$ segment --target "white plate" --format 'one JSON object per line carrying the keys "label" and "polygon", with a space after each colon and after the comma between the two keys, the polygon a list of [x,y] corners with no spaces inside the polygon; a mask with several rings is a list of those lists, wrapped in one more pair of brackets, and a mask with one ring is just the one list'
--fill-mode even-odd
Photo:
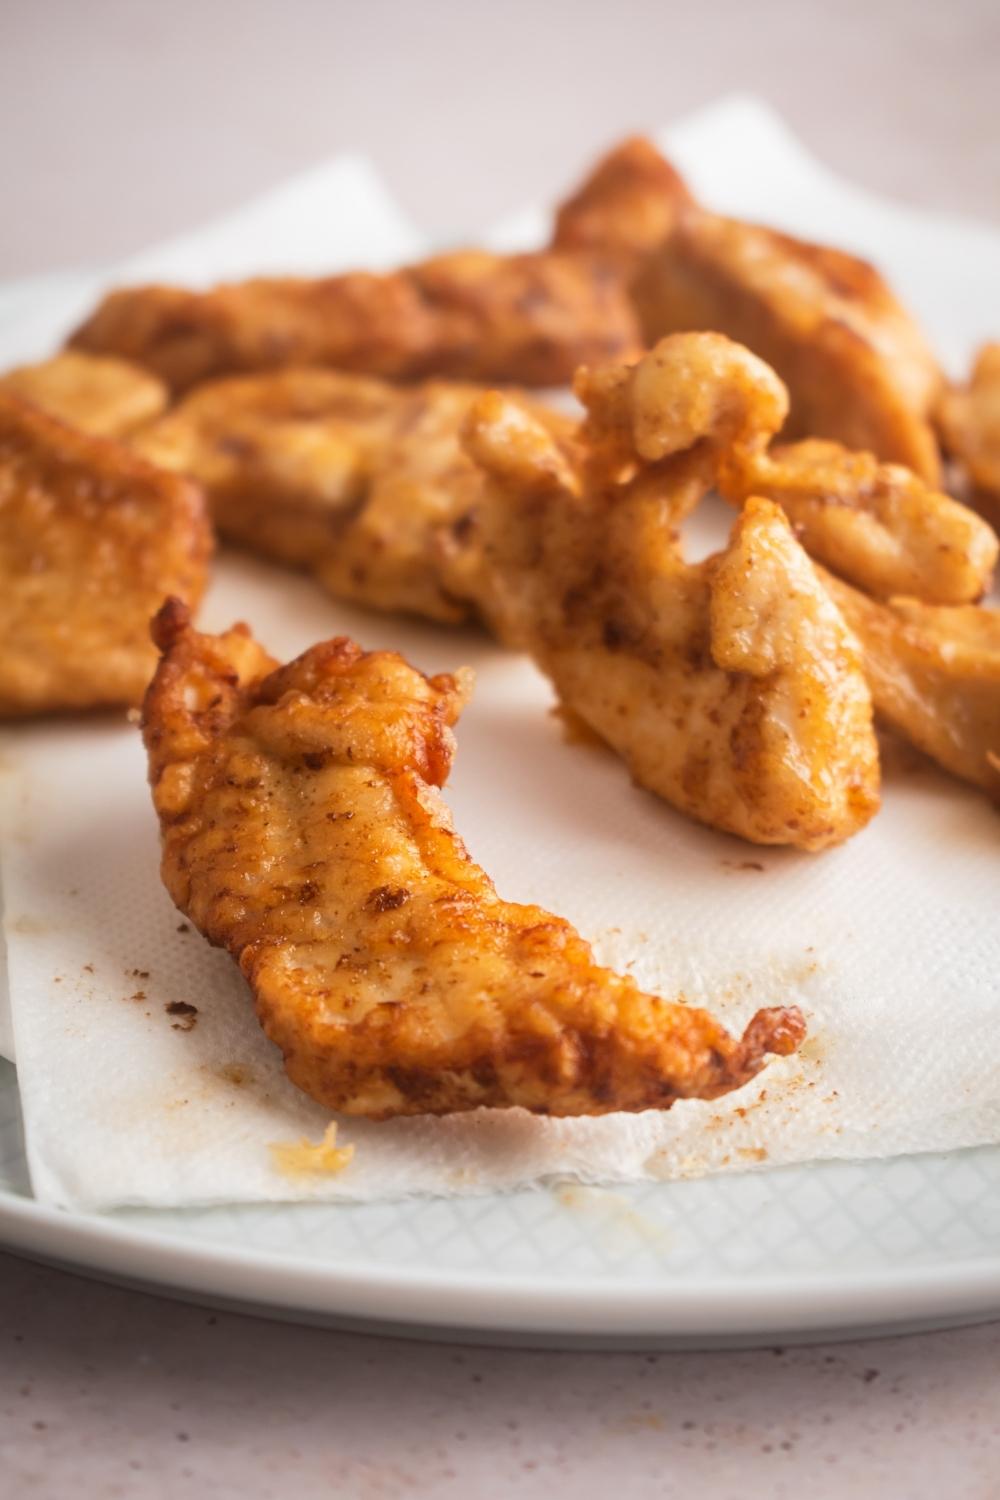
{"label": "white plate", "polygon": [[268,1205],[189,1211],[124,1211],[103,1216],[61,1213],[32,1201],[21,1144],[15,1070],[0,1062],[0,1242],[21,1253],[98,1276],[278,1317],[431,1336],[544,1344],[734,1346],[905,1331],[977,1321],[1000,1315],[1000,1147],[865,1163],[833,1163],[609,1191],[577,1188],[371,1205]]}

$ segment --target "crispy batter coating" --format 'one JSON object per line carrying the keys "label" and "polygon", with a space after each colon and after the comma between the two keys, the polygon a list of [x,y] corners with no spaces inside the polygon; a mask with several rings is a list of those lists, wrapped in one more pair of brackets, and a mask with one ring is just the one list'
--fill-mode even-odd
{"label": "crispy batter coating", "polygon": [[988,524],[967,506],[931,488],[903,466],[879,462],[871,453],[854,453],[833,442],[815,439],[765,450],[734,446],[723,458],[717,480],[719,491],[737,505],[751,495],[763,495],[779,503],[809,554],[878,599],[906,593],[934,604],[965,604],[977,600],[989,589],[998,551],[997,537]]}
{"label": "crispy batter coating", "polygon": [[83,432],[102,437],[121,437],[159,416],[166,408],[169,394],[162,382],[139,366],[113,356],[96,356],[68,350],[42,362],[19,367],[0,376],[0,390],[29,402]]}
{"label": "crispy batter coating", "polygon": [[940,478],[939,454],[927,416],[939,389],[940,372],[923,336],[876,270],[861,259],[761,227],[696,210],[683,216],[665,246],[647,259],[632,288],[648,342],[676,330],[707,328],[722,331],[753,349],[777,371],[791,392],[792,407],[786,435],[826,437],[908,467],[932,484]]}
{"label": "crispy batter coating", "polygon": [[589,414],[581,433],[584,454],[575,463],[529,415],[498,393],[487,394],[471,409],[466,436],[470,451],[493,477],[497,496],[484,507],[488,560],[497,581],[497,623],[505,639],[530,651],[566,706],[624,758],[635,780],[690,816],[753,841],[820,849],[856,833],[878,808],[878,763],[870,699],[855,642],[777,506],[764,499],[748,500],[725,551],[695,566],[684,562],[674,528],[676,517],[700,497],[710,481],[719,444],[779,421],[784,397],[780,381],[746,350],[739,351],[745,379],[731,381],[724,401],[712,376],[719,360],[731,361],[731,346],[719,335],[702,335],[687,351],[692,384],[663,387],[674,355],[669,339],[634,368],[582,373],[576,389]]}
{"label": "crispy batter coating", "polygon": [[941,384],[939,368],[921,332],[874,268],[856,257],[748,223],[711,214],[699,206],[677,174],[649,142],[628,141],[608,156],[558,214],[555,241],[617,256],[631,272],[631,288],[649,346],[670,332],[701,329],[717,330],[747,345],[774,367],[791,392],[791,412],[786,436],[827,437],[909,467],[931,484],[939,481],[939,454],[928,416]]}
{"label": "crispy batter coating", "polygon": [[111,441],[80,434],[17,398],[0,393],[0,716],[22,716],[47,711],[139,703],[157,661],[148,639],[148,620],[167,595],[174,594],[195,605],[205,588],[211,541],[202,495],[190,481],[157,470]]}
{"label": "crispy batter coating", "polygon": [[376,1118],[513,1106],[555,1116],[667,1107],[679,1097],[713,1097],[741,1084],[758,1070],[767,1052],[789,1053],[804,1034],[802,1018],[794,1008],[760,1011],[737,1041],[706,1012],[642,993],[631,979],[597,967],[588,946],[566,922],[538,908],[506,903],[463,848],[439,793],[454,754],[451,730],[471,686],[466,674],[426,678],[394,653],[365,653],[345,638],[319,645],[282,668],[240,627],[216,638],[192,632],[181,609],[166,607],[156,622],[156,636],[165,654],[145,702],[144,727],[154,799],[162,825],[164,880],[176,904],[212,942],[228,949],[246,976],[266,1035],[281,1048],[291,1081],[330,1109]]}
{"label": "crispy batter coating", "polygon": [[1000,610],[973,606],[935,607],[907,597],[878,602],[827,574],[826,586],[863,648],[867,676],[879,718],[952,773],[1000,798]]}
{"label": "crispy batter coating", "polygon": [[[133,446],[156,464],[192,475],[205,490],[220,534],[260,554],[310,571],[333,595],[372,607],[414,613],[449,624],[477,615],[488,592],[477,536],[484,475],[464,451],[459,439],[462,421],[479,388],[457,383],[434,382],[403,388],[370,378],[317,369],[292,369],[210,383],[188,394],[170,414],[135,437]],[[572,423],[534,402],[530,408],[554,435],[568,437]]]}
{"label": "crispy batter coating", "polygon": [[621,356],[641,345],[636,316],[620,277],[607,259],[583,254],[546,253],[503,257],[478,250],[448,254],[387,275],[357,272],[320,279],[258,279],[199,292],[156,286],[120,290],[107,296],[69,342],[77,349],[126,356],[156,373],[176,391],[222,375],[304,365],[317,365],[391,378],[410,379],[439,374],[461,379],[514,382],[541,386],[567,383],[581,361]]}
{"label": "crispy batter coating", "polygon": [[660,247],[674,228],[681,211],[695,202],[682,177],[648,138],[636,136],[626,139],[599,161],[581,187],[557,209],[552,244],[558,250],[584,250],[612,254],[627,266],[632,266],[641,256]]}
{"label": "crispy batter coating", "polygon": [[963,465],[977,493],[977,498],[988,515],[1000,526],[1000,343],[990,343],[980,350],[974,365],[969,383],[964,387],[951,387],[943,394],[936,416],[946,449]]}

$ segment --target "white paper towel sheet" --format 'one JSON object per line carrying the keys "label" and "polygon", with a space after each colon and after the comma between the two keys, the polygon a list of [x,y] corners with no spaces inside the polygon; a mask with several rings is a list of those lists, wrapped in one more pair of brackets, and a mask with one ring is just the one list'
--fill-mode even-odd
{"label": "white paper towel sheet", "polygon": [[[516,1111],[378,1125],[343,1121],[340,1138],[356,1147],[352,1163],[337,1177],[290,1178],[275,1167],[269,1145],[322,1136],[329,1116],[286,1083],[277,1055],[261,1035],[236,967],[183,925],[157,879],[157,837],[137,730],[116,717],[7,729],[0,744],[3,884],[13,1025],[33,1189],[45,1202],[87,1207],[478,1192],[561,1176],[600,1182],[662,1178],[835,1156],[879,1156],[1000,1140],[1000,932],[995,921],[1000,825],[985,800],[929,769],[889,760],[882,814],[846,847],[815,856],[756,848],[696,827],[631,785],[613,755],[564,741],[545,683],[529,665],[476,636],[365,614],[326,599],[312,583],[242,557],[223,557],[202,620],[211,629],[245,617],[272,652],[285,657],[328,635],[347,631],[369,647],[396,647],[427,672],[474,665],[478,689],[458,728],[459,757],[446,794],[466,843],[508,898],[541,903],[574,921],[606,962],[629,968],[644,985],[708,1005],[735,1029],[761,1004],[800,1003],[811,1031],[800,1057],[772,1062],[758,1081],[722,1102],[678,1104],[670,1113],[564,1122],[536,1120]],[[934,331],[950,326],[956,351],[1000,325],[1000,292],[992,278],[1000,237],[926,220],[927,234],[913,235],[914,215],[859,195],[809,163],[767,112],[744,100],[668,134],[694,183],[717,203],[866,248],[885,225],[884,266],[899,283],[926,284],[921,312]],[[338,224],[356,195],[350,258],[384,262],[418,249],[361,165],[308,178],[303,193],[254,212],[269,267],[294,263],[300,228],[311,225],[310,265],[341,263]],[[223,224],[203,243],[189,235],[175,264],[193,281],[248,269]],[[52,308],[21,315],[16,350],[5,344],[0,293],[0,357],[7,361]],[[949,246],[949,261],[924,269],[927,245]],[[530,214],[499,232],[507,243],[531,230]],[[197,1007],[193,1026],[168,1008],[178,1001]],[[320,214],[314,191],[339,212]]]}

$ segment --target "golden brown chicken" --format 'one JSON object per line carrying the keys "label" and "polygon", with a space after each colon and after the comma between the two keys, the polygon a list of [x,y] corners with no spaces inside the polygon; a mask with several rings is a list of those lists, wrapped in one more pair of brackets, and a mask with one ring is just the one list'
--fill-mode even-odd
{"label": "golden brown chicken", "polygon": [[827,575],[827,588],[863,648],[866,673],[879,718],[950,772],[1000,798],[1000,610],[972,606],[936,607],[906,597],[878,603],[841,581]]}
{"label": "golden brown chicken", "polygon": [[160,472],[111,441],[80,434],[19,399],[0,393],[0,716],[22,716],[40,712],[139,703],[157,660],[148,638],[148,619],[170,593],[196,604],[206,584],[211,534],[200,491],[185,478]]}
{"label": "golden brown chicken", "polygon": [[978,353],[968,386],[950,388],[944,393],[937,411],[937,419],[946,449],[962,466],[972,483],[977,501],[994,522],[1000,526],[1000,343],[986,344]]}
{"label": "golden brown chicken", "polygon": [[95,436],[121,437],[159,416],[167,407],[168,393],[162,382],[139,366],[113,356],[96,356],[68,350],[42,362],[19,367],[0,376],[0,391],[28,401],[73,427]]}
{"label": "golden brown chicken", "polygon": [[[676,330],[718,330],[748,346],[776,369],[792,395],[787,436],[827,437],[909,467],[931,484],[939,480],[939,455],[928,417],[941,383],[939,368],[920,330],[872,265],[846,253],[703,210],[668,163],[657,169],[652,144],[628,142],[607,158],[557,215],[555,243],[585,242],[590,251],[620,256],[631,251],[631,289],[648,345]],[[659,225],[665,228],[659,245],[650,243]]]}
{"label": "golden brown chicken", "polygon": [[576,462],[524,409],[493,392],[473,406],[467,426],[468,449],[494,479],[494,494],[483,507],[488,565],[495,579],[495,622],[505,639],[528,650],[551,679],[562,703],[622,756],[636,781],[694,818],[754,841],[820,849],[856,833],[878,808],[878,761],[869,695],[857,645],[777,506],[763,499],[748,500],[725,551],[695,566],[684,562],[674,529],[676,517],[704,492],[717,462],[716,447],[771,429],[785,399],[780,381],[746,350],[738,351],[744,378],[717,379],[720,362],[732,369],[733,346],[716,334],[685,342],[688,379],[679,384],[671,339],[635,367],[581,373],[576,390],[588,413]]}
{"label": "golden brown chicken", "polygon": [[[459,622],[479,614],[488,592],[478,540],[484,475],[462,449],[459,429],[478,387],[436,381],[404,388],[366,377],[316,369],[291,369],[209,383],[188,394],[170,414],[135,437],[132,446],[156,464],[191,475],[205,489],[220,534],[260,554],[310,571],[333,595],[379,609],[411,612],[443,622]],[[569,436],[572,423],[536,403],[530,409],[556,435]]]}
{"label": "golden brown chicken", "polygon": [[145,703],[144,727],[153,793],[163,835],[163,878],[176,904],[206,936],[233,954],[250,986],[264,1031],[281,1048],[291,1081],[330,1109],[376,1118],[516,1105],[544,1115],[577,1115],[667,1107],[679,1098],[710,1098],[739,1086],[759,1069],[766,1053],[789,1053],[804,1034],[796,1009],[761,1010],[736,1041],[706,1012],[643,993],[632,980],[596,966],[587,945],[566,922],[538,908],[506,903],[465,851],[439,793],[453,756],[452,727],[471,688],[467,674],[426,678],[393,652],[365,653],[347,639],[326,642],[280,668],[241,626],[216,638],[191,631],[183,608],[167,607],[154,628],[164,656]]}
{"label": "golden brown chicken", "polygon": [[436,374],[471,380],[508,381],[541,386],[567,383],[580,361],[621,356],[640,347],[637,319],[619,275],[605,259],[582,254],[546,253],[503,257],[476,250],[448,254],[390,274],[352,273],[320,279],[260,279],[198,292],[160,286],[132,288],[110,293],[71,339],[72,347],[90,352],[118,354],[149,368],[177,391],[222,375],[302,365],[317,365],[392,378],[409,379]]}
{"label": "golden brown chicken", "polygon": [[718,489],[737,505],[751,495],[766,496],[781,505],[802,544],[813,557],[877,598],[908,594],[934,604],[964,604],[978,600],[990,587],[999,544],[990,526],[965,505],[930,487],[901,465],[881,463],[871,454],[852,452],[833,442],[814,439],[764,450],[733,446],[723,457],[717,478]]}
{"label": "golden brown chicken", "polygon": [[636,136],[626,139],[599,161],[581,187],[557,209],[552,244],[555,249],[566,251],[584,250],[612,256],[629,271],[643,255],[659,248],[674,229],[680,212],[695,202],[682,177],[648,138]]}

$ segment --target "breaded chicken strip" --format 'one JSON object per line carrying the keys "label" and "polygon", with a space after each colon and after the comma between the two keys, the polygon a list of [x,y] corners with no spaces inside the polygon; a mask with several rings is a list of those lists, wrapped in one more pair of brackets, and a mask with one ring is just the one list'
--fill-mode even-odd
{"label": "breaded chicken strip", "polygon": [[467,674],[426,678],[393,652],[365,653],[346,638],[319,645],[281,668],[239,627],[217,638],[192,632],[182,609],[166,608],[154,627],[164,655],[145,703],[144,734],[163,839],[162,876],[176,904],[212,942],[230,950],[251,987],[263,1030],[282,1051],[291,1081],[329,1109],[376,1118],[516,1106],[554,1116],[669,1107],[677,1098],[711,1098],[741,1085],[759,1069],[766,1053],[793,1051],[805,1029],[795,1009],[761,1010],[736,1041],[708,1013],[643,993],[632,980],[596,966],[588,946],[566,922],[540,909],[504,902],[458,839],[439,793],[455,750],[451,729],[471,688]]}
{"label": "breaded chicken strip", "polygon": [[[884,598],[904,591],[934,603],[966,603],[980,598],[990,585],[999,542],[989,526],[968,507],[928,487],[911,472],[820,439],[768,448],[787,414],[787,394],[773,372],[741,346],[719,335],[692,333],[667,336],[647,359],[632,367],[608,367],[587,377],[603,382],[602,399],[587,423],[590,444],[616,442],[626,465],[635,443],[647,460],[682,450],[697,440],[712,445],[715,457],[710,476],[722,494],[737,505],[755,494],[780,503],[804,548],[816,559],[868,591]],[[675,504],[674,522],[701,496],[696,486]],[[650,448],[645,431],[659,436]]]}
{"label": "breaded chicken strip", "polygon": [[647,137],[633,136],[623,141],[599,161],[581,187],[557,209],[552,244],[555,249],[570,251],[584,250],[611,255],[630,270],[642,256],[660,247],[673,230],[681,211],[693,205],[695,201],[681,176]]}
{"label": "breaded chicken strip", "polygon": [[1000,610],[977,607],[934,607],[906,597],[879,603],[829,575],[825,578],[830,593],[863,648],[866,673],[879,718],[950,772],[1000,798]]}
{"label": "breaded chicken strip", "polygon": [[863,826],[878,808],[878,764],[871,705],[856,643],[777,506],[763,499],[748,500],[725,551],[695,566],[684,562],[674,529],[675,517],[705,490],[718,444],[771,425],[784,397],[779,381],[744,349],[744,380],[730,382],[726,399],[712,374],[715,356],[729,358],[725,339],[708,335],[699,349],[707,376],[663,400],[661,348],[632,368],[581,373],[576,390],[588,411],[581,459],[575,463],[524,410],[495,392],[473,406],[466,429],[468,449],[494,480],[494,495],[483,507],[488,563],[496,580],[495,619],[505,640],[530,651],[565,705],[623,757],[635,780],[694,818],[753,841],[818,849],[845,839]]}
{"label": "breaded chicken strip", "polygon": [[83,432],[102,437],[121,437],[159,416],[166,408],[169,394],[162,382],[139,366],[112,356],[98,356],[70,351],[65,351],[43,362],[19,367],[0,376],[0,391],[29,402]]}
{"label": "breaded chicken strip", "polygon": [[154,371],[176,392],[217,376],[301,365],[315,365],[405,380],[436,374],[458,378],[545,386],[567,383],[581,361],[621,356],[641,346],[637,319],[619,275],[606,259],[582,254],[495,255],[475,250],[451,253],[387,275],[358,272],[318,279],[259,279],[200,292],[157,286],[121,290],[108,295],[69,342],[75,349],[124,356]]}
{"label": "breaded chicken strip", "polygon": [[[477,541],[484,476],[460,445],[460,428],[478,387],[437,381],[408,388],[328,370],[292,369],[210,383],[188,394],[170,414],[135,437],[132,445],[155,464],[189,474],[205,489],[219,533],[261,555],[309,570],[334,596],[381,609],[413,613],[450,624],[480,615],[488,590]],[[572,422],[533,402],[530,408],[555,436],[569,438]]]}
{"label": "breaded chicken strip", "polygon": [[15,717],[49,711],[138,703],[157,662],[148,638],[148,620],[167,595],[177,595],[194,606],[205,588],[212,538],[201,494],[189,480],[159,471],[112,442],[79,433],[16,398],[0,393],[0,716]]}
{"label": "breaded chicken strip", "polygon": [[1000,343],[989,343],[980,350],[974,365],[969,383],[963,387],[952,387],[944,393],[936,413],[939,428],[947,451],[961,463],[974,487],[977,501],[996,524],[1000,524]]}
{"label": "breaded chicken strip", "polygon": [[965,505],[930,487],[901,465],[881,463],[870,453],[854,453],[833,442],[815,439],[754,451],[734,446],[723,458],[717,478],[719,492],[737,505],[751,495],[767,496],[780,504],[809,555],[879,599],[905,593],[934,604],[964,604],[978,600],[990,587],[999,544],[990,526]]}
{"label": "breaded chicken strip", "polygon": [[[592,177],[557,215],[555,243],[585,242],[591,251],[623,256],[631,267],[631,288],[648,345],[675,331],[704,329],[722,332],[746,345],[772,365],[791,392],[791,412],[786,436],[826,437],[908,466],[929,483],[939,481],[939,455],[928,417],[941,383],[940,371],[923,335],[874,268],[857,257],[768,229],[710,213],[696,203],[675,171],[650,145],[627,142],[600,164]],[[650,243],[659,224],[665,229],[659,244]]]}

